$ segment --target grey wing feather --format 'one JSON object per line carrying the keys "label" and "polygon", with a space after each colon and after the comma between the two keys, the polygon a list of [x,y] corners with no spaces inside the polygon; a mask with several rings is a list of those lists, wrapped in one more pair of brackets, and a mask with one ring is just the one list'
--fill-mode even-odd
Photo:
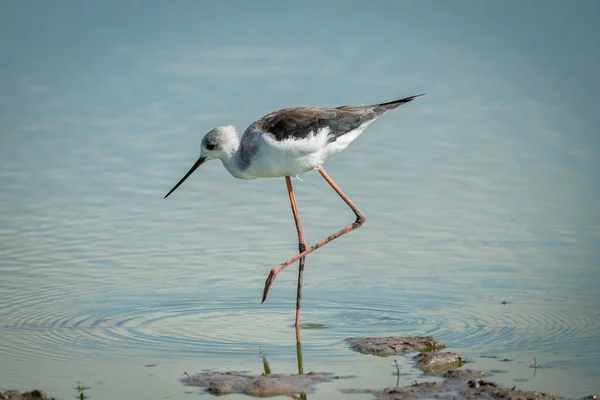
{"label": "grey wing feather", "polygon": [[330,128],[329,142],[335,141],[339,137],[358,128],[364,123],[380,117],[384,113],[412,100],[420,95],[385,103],[367,106],[343,106],[335,108],[297,107],[279,110],[266,115],[254,123],[259,129],[270,134],[275,139],[279,141],[291,138],[303,139],[311,133],[316,133],[323,128]]}
{"label": "grey wing feather", "polygon": [[267,132],[278,141],[284,140],[290,138],[304,139],[311,133],[316,133],[321,129],[326,128],[330,128],[330,141],[334,141],[337,137],[357,128],[366,120],[371,119],[366,111],[358,110],[343,110],[332,108],[298,107],[280,110],[272,113],[265,116],[255,123],[263,132]]}

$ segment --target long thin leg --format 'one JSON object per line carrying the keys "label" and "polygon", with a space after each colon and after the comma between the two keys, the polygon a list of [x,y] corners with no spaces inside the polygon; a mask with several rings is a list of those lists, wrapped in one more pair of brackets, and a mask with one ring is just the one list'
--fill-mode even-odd
{"label": "long thin leg", "polygon": [[262,302],[265,301],[271,286],[275,279],[278,273],[299,259],[304,257],[314,251],[341,236],[361,226],[365,222],[366,217],[342,191],[332,179],[328,175],[322,167],[318,167],[317,169],[323,177],[351,209],[352,209],[356,216],[356,221],[333,234],[294,257],[276,267],[271,270],[269,275],[266,280],[264,289]]}
{"label": "long thin leg", "polygon": [[[299,253],[303,253],[306,249],[306,243],[301,224],[299,213],[297,207],[290,176],[285,177],[292,210],[294,217],[297,230],[299,245]],[[299,260],[299,267],[297,291],[296,313],[295,326],[298,327],[300,319],[300,311],[302,300],[302,286],[305,257],[301,257]]]}

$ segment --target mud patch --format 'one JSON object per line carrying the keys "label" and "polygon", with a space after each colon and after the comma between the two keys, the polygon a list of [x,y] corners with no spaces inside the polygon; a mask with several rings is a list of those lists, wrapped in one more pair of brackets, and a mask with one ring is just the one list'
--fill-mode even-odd
{"label": "mud patch", "polygon": [[417,367],[427,374],[435,374],[459,367],[466,363],[466,361],[460,354],[451,352],[431,352],[427,353],[421,353],[414,357],[417,364]]}
{"label": "mud patch", "polygon": [[8,391],[4,392],[0,392],[0,400],[56,400],[44,392],[37,390],[33,390],[29,392]]}
{"label": "mud patch", "polygon": [[480,380],[473,380],[466,382],[462,380],[454,379],[448,379],[442,383],[438,382],[423,382],[404,387],[387,388],[379,391],[375,390],[361,390],[355,389],[343,390],[344,393],[370,393],[380,400],[412,400],[429,399],[433,398],[443,400],[458,399],[466,400],[477,399],[490,400],[494,399],[511,400],[565,400],[561,397],[541,392],[519,390],[515,388],[505,389],[490,381]]}
{"label": "mud patch", "polygon": [[467,383],[466,387],[460,391],[460,395],[467,399],[489,399],[522,400],[563,400],[562,397],[535,391],[526,391],[514,388],[506,389],[500,387],[494,382],[483,380],[472,380]]}
{"label": "mud patch", "polygon": [[424,352],[435,351],[443,349],[447,346],[431,336],[399,337],[391,336],[393,337],[357,337],[344,339],[352,348],[363,354],[368,354],[385,357],[402,353],[417,351]]}
{"label": "mud patch", "polygon": [[205,387],[207,392],[219,395],[238,393],[254,396],[261,397],[280,395],[290,395],[300,393],[312,393],[317,383],[328,382],[337,379],[350,378],[350,376],[342,377],[327,373],[310,373],[303,375],[287,375],[281,374],[253,375],[243,374],[234,371],[230,372],[208,372],[193,376],[189,376],[181,379],[182,383],[188,386]]}
{"label": "mud patch", "polygon": [[464,379],[480,377],[485,376],[484,372],[478,370],[468,369],[454,369],[441,373],[440,375],[448,379]]}

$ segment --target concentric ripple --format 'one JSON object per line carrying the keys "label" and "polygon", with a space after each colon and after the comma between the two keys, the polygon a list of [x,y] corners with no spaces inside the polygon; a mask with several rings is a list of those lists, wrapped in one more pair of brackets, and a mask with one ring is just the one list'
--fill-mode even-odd
{"label": "concentric ripple", "polygon": [[[0,352],[7,357],[22,359],[82,360],[86,354],[116,354],[134,357],[141,354],[153,354],[164,358],[176,353],[180,357],[187,354],[250,355],[254,355],[259,347],[267,346],[271,349],[292,347],[295,343],[292,329],[293,307],[278,305],[250,306],[238,301],[224,302],[185,301],[126,307],[110,302],[106,307],[82,308],[67,306],[76,292],[69,292],[69,298],[61,298],[61,292],[49,290],[44,297],[44,303],[17,307],[13,306],[0,322]],[[475,307],[461,307],[453,309],[434,300],[417,306],[408,303],[384,302],[366,304],[356,301],[326,302],[316,309],[305,309],[302,320],[322,329],[303,329],[303,339],[310,345],[306,350],[329,358],[344,353],[342,340],[348,336],[399,335],[432,335],[452,347],[467,348],[488,353],[541,348],[545,350],[585,347],[589,349],[598,348],[596,332],[600,331],[600,318],[571,312],[552,311],[540,312],[539,308],[527,305],[506,307],[499,305],[494,313],[485,312]]]}
{"label": "concentric ripple", "polygon": [[[167,304],[159,307],[138,307],[130,309],[97,309],[91,314],[73,314],[53,312],[20,315],[18,319],[12,318],[13,322],[0,324],[0,352],[7,356],[34,359],[44,358],[56,360],[81,360],[81,355],[92,352],[97,354],[117,352],[121,355],[135,356],[140,354],[157,353],[165,355],[170,353],[235,354],[255,354],[258,345],[267,337],[271,346],[286,342],[277,332],[286,330],[285,312],[256,307],[236,308],[228,304],[199,306]],[[248,322],[258,320],[262,323],[249,325]]]}
{"label": "concentric ripple", "polygon": [[386,335],[431,335],[441,340],[451,347],[489,354],[517,351],[536,350],[540,352],[559,351],[581,352],[585,348],[587,356],[599,350],[600,315],[582,311],[578,312],[554,304],[532,303],[504,305],[498,303],[472,306],[465,305],[453,306],[435,299],[418,305],[406,303],[388,303],[366,304],[347,302],[329,305],[318,311],[324,320],[331,318],[337,322],[330,332],[339,339],[350,335],[363,336]]}

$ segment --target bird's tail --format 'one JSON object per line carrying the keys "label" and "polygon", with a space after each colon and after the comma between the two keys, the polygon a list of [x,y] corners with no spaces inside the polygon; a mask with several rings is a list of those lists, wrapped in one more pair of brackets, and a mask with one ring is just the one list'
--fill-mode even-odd
{"label": "bird's tail", "polygon": [[376,114],[380,115],[386,112],[394,109],[400,106],[413,100],[418,97],[425,95],[426,94],[421,94],[412,96],[401,99],[389,102],[373,105],[374,109],[373,110]]}

